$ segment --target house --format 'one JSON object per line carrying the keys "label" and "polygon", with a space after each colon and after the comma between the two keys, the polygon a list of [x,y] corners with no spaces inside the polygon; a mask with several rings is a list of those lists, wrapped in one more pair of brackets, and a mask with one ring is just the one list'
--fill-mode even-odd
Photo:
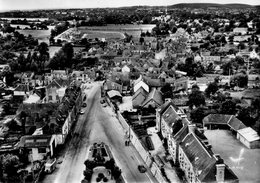
{"label": "house", "polygon": [[145,100],[142,105],[143,108],[148,108],[152,107],[153,108],[157,108],[163,104],[162,95],[160,91],[155,88],[153,88]]}
{"label": "house", "polygon": [[52,83],[52,80],[57,79],[61,79],[65,80],[68,79],[68,75],[67,71],[63,70],[52,70],[51,73],[46,73],[45,76],[45,81],[48,85],[51,81]]}
{"label": "house", "polygon": [[134,81],[133,86],[133,91],[135,92],[141,87],[147,92],[149,93],[149,86],[143,81],[143,77],[141,74],[140,77],[136,80]]}
{"label": "house", "polygon": [[111,90],[107,92],[108,97],[113,101],[116,102],[120,102],[121,104],[122,100],[122,95],[116,90]]}
{"label": "house", "polygon": [[196,182],[219,182],[238,183],[239,181],[238,177],[234,174],[232,170],[225,164],[223,159],[220,158],[220,156],[216,155],[208,148],[201,142],[194,132],[195,128],[192,128],[190,133],[182,140],[179,147],[178,160],[181,168],[184,172],[185,177],[187,181],[191,183]]}
{"label": "house", "polygon": [[171,135],[172,128],[174,124],[175,123],[180,120],[180,121],[182,120],[180,116],[178,115],[173,106],[174,105],[169,105],[167,109],[162,113],[161,122],[161,128],[160,126],[162,136],[166,139],[169,139],[170,133]]}
{"label": "house", "polygon": [[122,68],[122,73],[125,74],[130,73],[131,69],[126,65],[125,64]]}
{"label": "house", "polygon": [[233,29],[233,33],[238,34],[244,35],[247,34],[248,30],[248,28],[244,27],[245,28],[241,27],[237,27]]}
{"label": "house", "polygon": [[83,71],[73,71],[71,74],[71,75],[73,79],[78,81],[85,82],[89,80],[89,78],[87,74]]}
{"label": "house", "polygon": [[259,148],[260,146],[260,138],[256,131],[254,130],[250,127],[246,127],[246,128],[241,129],[237,131],[237,139],[246,146],[246,147],[250,149]]}
{"label": "house", "polygon": [[104,91],[116,90],[117,91],[121,93],[122,93],[122,85],[119,84],[113,81],[107,80],[106,80],[103,85]]}
{"label": "house", "polygon": [[55,149],[56,145],[55,139],[53,135],[29,135],[21,137],[19,144],[19,148],[25,150],[29,152],[28,155],[28,159],[30,162],[39,161],[45,159],[47,156],[52,157],[54,154]]}
{"label": "house", "polygon": [[24,103],[22,104],[21,104],[17,111],[17,115],[16,117],[20,122],[22,125],[24,122],[24,133],[27,134],[33,134],[37,129],[41,129],[45,127],[46,125],[50,125],[54,123],[52,126],[54,132],[54,127],[58,125],[54,122],[53,121],[52,119],[56,117],[56,113],[58,108],[58,104],[56,103]]}
{"label": "house", "polygon": [[35,76],[34,72],[26,72],[22,74],[21,79],[21,83],[28,85],[30,85],[32,80],[33,80],[34,74]]}
{"label": "house", "polygon": [[240,129],[242,129],[246,127],[242,122],[233,115],[215,114],[209,114],[208,116],[204,117],[203,122],[203,126],[209,129],[214,129],[218,128],[223,129],[229,129],[236,132]]}
{"label": "house", "polygon": [[134,94],[132,97],[132,103],[134,108],[136,108],[142,105],[142,104],[146,98],[148,94],[148,92],[142,87],[140,87]]}
{"label": "house", "polygon": [[28,86],[30,85],[23,84],[19,84],[14,90],[14,97],[21,97],[26,98],[31,92],[32,91],[32,87]]}
{"label": "house", "polygon": [[71,131],[71,128],[73,124],[77,119],[78,114],[81,109],[82,103],[82,93],[79,85],[75,82],[76,83],[72,84],[66,89],[65,94],[62,100],[57,109],[57,112],[53,125],[46,125],[44,131],[49,131],[53,130],[53,126],[57,128],[55,130],[53,133],[55,134],[55,138],[57,142],[57,144],[64,144],[66,138]]}
{"label": "house", "polygon": [[29,96],[25,101],[24,99],[23,103],[41,103],[41,97],[36,93],[29,95]]}
{"label": "house", "polygon": [[46,96],[44,100],[43,101],[47,103],[51,102],[52,103],[59,103],[64,95],[65,93],[65,91],[68,86],[70,81],[68,80],[58,79],[54,79],[50,84],[46,86]]}

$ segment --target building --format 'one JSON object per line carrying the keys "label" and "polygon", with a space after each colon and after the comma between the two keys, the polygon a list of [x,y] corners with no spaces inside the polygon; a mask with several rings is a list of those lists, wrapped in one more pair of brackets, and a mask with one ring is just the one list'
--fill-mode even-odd
{"label": "building", "polygon": [[191,132],[187,135],[185,137],[181,142],[179,146],[178,160],[181,168],[184,172],[185,176],[187,182],[191,183],[204,182],[219,182],[238,183],[239,181],[238,177],[234,174],[232,170],[228,167],[220,157],[220,156],[216,155],[208,148],[203,144],[195,134],[194,127]]}
{"label": "building", "polygon": [[149,91],[149,87],[143,80],[143,78],[141,74],[140,76],[135,82],[134,80],[133,87],[133,91],[135,92],[140,88],[142,87],[145,91],[149,93],[150,89]]}
{"label": "building", "polygon": [[159,91],[155,88],[153,88],[151,92],[150,92],[145,100],[142,105],[143,108],[157,108],[163,104],[162,95],[160,91]]}
{"label": "building", "polygon": [[46,95],[45,99],[43,99],[44,102],[49,103],[57,103],[61,102],[61,100],[65,93],[65,91],[69,84],[69,80],[58,79],[54,79],[50,84],[46,86]]}
{"label": "building", "polygon": [[132,103],[134,108],[136,108],[140,107],[145,100],[148,94],[148,92],[142,87],[140,87],[134,94],[132,97]]}
{"label": "building", "polygon": [[237,131],[237,139],[246,146],[246,147],[250,149],[259,148],[260,146],[260,138],[256,131],[254,130],[250,127],[246,127],[246,128],[241,129]]}
{"label": "building", "polygon": [[28,159],[30,162],[39,161],[44,159],[48,157],[46,156],[53,157],[56,145],[56,144],[54,136],[50,135],[29,135],[21,137],[19,144],[20,149],[22,149],[28,151]]}

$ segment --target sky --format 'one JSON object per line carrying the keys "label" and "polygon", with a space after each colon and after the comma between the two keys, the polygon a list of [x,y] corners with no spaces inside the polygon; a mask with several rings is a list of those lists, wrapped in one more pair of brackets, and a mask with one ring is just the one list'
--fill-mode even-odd
{"label": "sky", "polygon": [[203,0],[0,0],[0,11],[19,10],[45,9],[68,8],[94,8],[117,7],[127,6],[142,5],[148,5],[152,6],[167,5],[171,5],[181,3],[218,3],[225,4],[234,3],[238,3],[254,5],[260,5],[260,1],[258,0]]}

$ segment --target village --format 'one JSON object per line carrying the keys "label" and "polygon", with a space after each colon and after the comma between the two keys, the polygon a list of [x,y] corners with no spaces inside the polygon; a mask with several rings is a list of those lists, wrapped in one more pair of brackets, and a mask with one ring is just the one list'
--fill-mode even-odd
{"label": "village", "polygon": [[[253,8],[225,10],[212,8],[207,9],[208,13],[203,14],[203,10],[186,8],[185,15],[179,9],[161,8],[160,15],[151,17],[151,21],[156,21],[152,29],[131,28],[139,34],[131,35],[125,27],[116,32],[116,28],[106,29],[109,33],[101,34],[95,38],[87,36],[100,31],[92,27],[90,32],[85,31],[77,20],[55,25],[57,33],[50,35],[49,42],[39,42],[35,37],[17,32],[8,21],[1,19],[2,23],[0,35],[0,79],[1,92],[0,99],[0,182],[53,182],[57,177],[63,181],[61,170],[70,167],[67,152],[73,152],[72,144],[77,151],[72,157],[80,156],[80,161],[84,159],[85,148],[80,147],[97,139],[104,141],[110,145],[117,164],[122,170],[121,179],[125,182],[139,182],[134,177],[155,182],[259,182],[260,135],[260,49],[260,33],[259,10]],[[83,170],[84,161],[72,164],[79,170],[73,177],[82,178],[78,182],[89,182]],[[131,148],[136,159],[128,168],[136,166],[136,172],[130,174],[124,169],[131,160],[125,148]],[[46,170],[46,164],[51,161],[55,161],[55,169]],[[222,18],[227,11],[236,19]],[[213,20],[206,18],[211,13],[220,17]],[[110,128],[118,135],[118,139],[111,134],[107,134]],[[54,46],[60,48],[53,54],[48,53]],[[97,131],[101,125],[104,132]],[[59,33],[57,27],[64,26]]]}

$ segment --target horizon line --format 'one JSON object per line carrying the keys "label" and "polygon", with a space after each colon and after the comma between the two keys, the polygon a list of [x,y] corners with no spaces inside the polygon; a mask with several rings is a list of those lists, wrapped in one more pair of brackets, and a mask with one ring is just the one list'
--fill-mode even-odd
{"label": "horizon line", "polygon": [[156,6],[152,5],[137,5],[121,6],[115,7],[117,6],[105,7],[87,7],[81,8],[83,7],[67,8],[58,7],[56,8],[47,8],[41,9],[41,8],[23,9],[14,9],[4,10],[0,10],[0,13],[16,11],[28,11],[45,10],[64,10],[83,9],[98,9],[115,8],[126,8],[139,6],[142,7],[163,7],[172,6],[180,4],[208,4],[217,5],[215,4],[222,5],[229,5],[233,4],[242,5],[251,6],[253,7],[260,6],[260,4],[253,4],[235,3],[229,3],[225,4],[221,3],[176,3],[178,4],[164,5],[160,5]]}

